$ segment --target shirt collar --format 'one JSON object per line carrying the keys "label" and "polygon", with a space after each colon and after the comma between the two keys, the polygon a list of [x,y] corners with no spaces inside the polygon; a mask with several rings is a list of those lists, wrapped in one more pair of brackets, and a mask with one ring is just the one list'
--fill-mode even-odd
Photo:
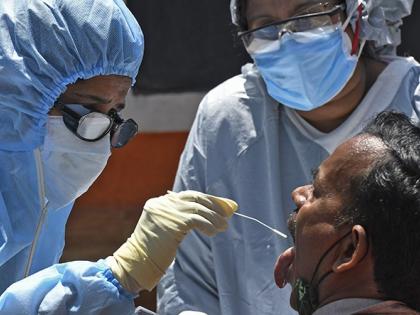
{"label": "shirt collar", "polygon": [[350,315],[359,312],[359,311],[376,304],[383,302],[382,300],[362,298],[347,298],[349,299],[344,299],[332,302],[321,307],[314,312],[313,315],[328,315],[332,314],[339,315]]}

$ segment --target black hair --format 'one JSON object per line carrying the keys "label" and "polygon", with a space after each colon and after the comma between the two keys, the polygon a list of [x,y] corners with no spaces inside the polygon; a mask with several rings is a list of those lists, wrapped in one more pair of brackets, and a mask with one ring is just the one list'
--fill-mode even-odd
{"label": "black hair", "polygon": [[361,133],[379,138],[384,144],[384,155],[372,164],[367,171],[352,178],[349,190],[350,204],[342,213],[343,218],[354,224],[359,224],[365,227],[368,233],[374,262],[374,279],[385,298],[401,301],[416,310],[420,310],[420,128],[414,124],[403,114],[391,112],[382,112]]}

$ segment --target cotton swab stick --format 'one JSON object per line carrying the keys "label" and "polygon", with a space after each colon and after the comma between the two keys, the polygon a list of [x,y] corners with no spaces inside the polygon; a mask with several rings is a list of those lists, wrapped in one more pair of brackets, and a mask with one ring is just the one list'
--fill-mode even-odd
{"label": "cotton swab stick", "polygon": [[247,216],[243,214],[237,212],[233,213],[238,216],[249,220],[254,221],[258,223],[267,228],[276,234],[284,238],[287,238],[287,235],[281,232],[276,229],[271,227],[264,223],[252,217]]}

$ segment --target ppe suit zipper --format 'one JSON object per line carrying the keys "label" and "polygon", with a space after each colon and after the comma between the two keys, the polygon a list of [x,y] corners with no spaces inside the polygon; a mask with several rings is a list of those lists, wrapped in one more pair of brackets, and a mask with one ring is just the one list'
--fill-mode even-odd
{"label": "ppe suit zipper", "polygon": [[38,184],[39,190],[38,190],[40,206],[41,208],[41,212],[39,220],[36,229],[34,238],[32,242],[28,259],[24,274],[25,279],[29,275],[36,247],[42,228],[44,224],[47,212],[47,205],[45,189],[44,173],[41,154],[39,148],[34,150],[34,154],[36,165]]}

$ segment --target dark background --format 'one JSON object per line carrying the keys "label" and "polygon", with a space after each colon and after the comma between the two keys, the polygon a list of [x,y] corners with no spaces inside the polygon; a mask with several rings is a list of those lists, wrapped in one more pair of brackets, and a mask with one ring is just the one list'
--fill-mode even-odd
{"label": "dark background", "polygon": [[399,49],[399,54],[404,55],[409,55],[414,56],[418,62],[420,59],[420,4],[418,1],[414,1],[414,4],[412,14],[408,17],[404,19],[404,23],[402,27],[402,43]]}
{"label": "dark background", "polygon": [[[229,7],[229,0],[128,0],[127,4],[141,25],[145,36],[145,55],[135,91],[143,94],[194,91],[207,91],[230,77],[239,73],[241,67],[249,58],[244,50],[240,41],[235,37],[236,31],[231,22]],[[402,45],[399,50],[399,54],[413,56],[420,61],[420,4],[415,2],[412,15],[405,19],[402,31]]]}

